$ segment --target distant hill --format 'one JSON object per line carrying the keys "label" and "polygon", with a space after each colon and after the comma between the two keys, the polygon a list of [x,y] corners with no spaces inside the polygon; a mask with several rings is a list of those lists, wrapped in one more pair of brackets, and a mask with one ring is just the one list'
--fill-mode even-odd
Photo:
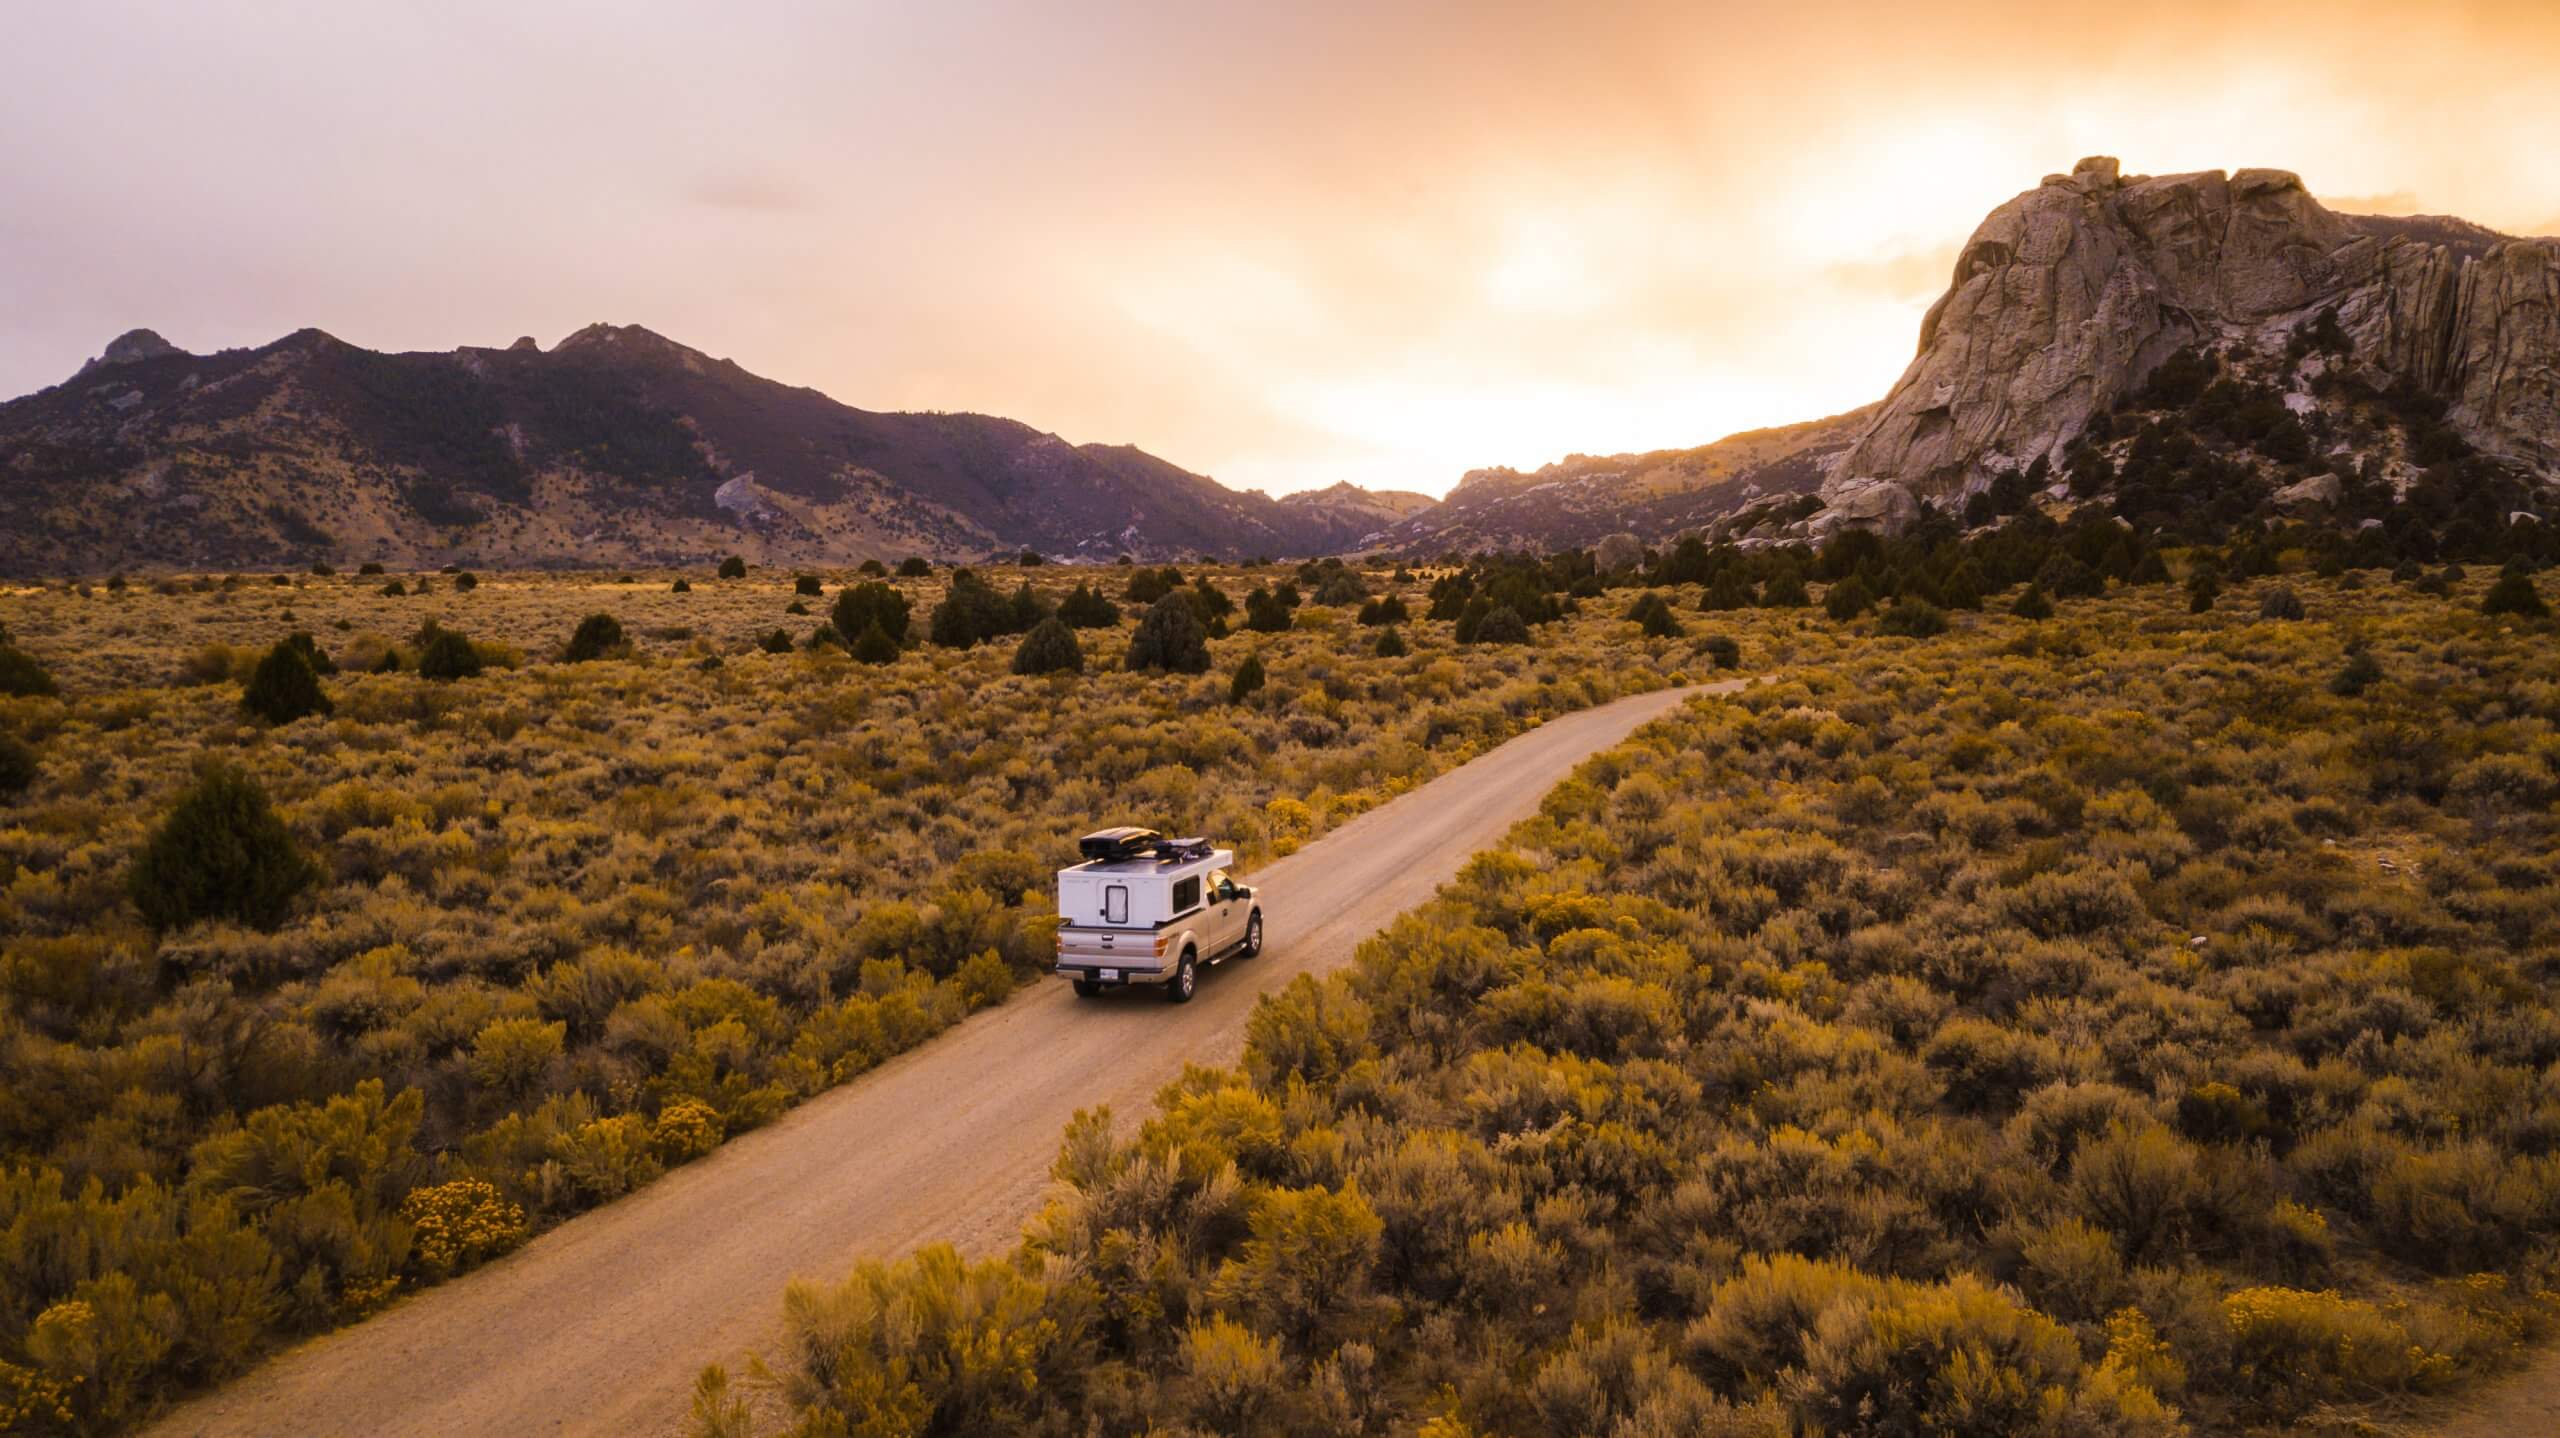
{"label": "distant hill", "polygon": [[1811,495],[1823,484],[1827,462],[1843,451],[1873,413],[1871,408],[1799,424],[1746,432],[1693,448],[1599,457],[1576,454],[1528,473],[1505,467],[1470,471],[1441,503],[1408,516],[1385,533],[1380,543],[1389,550],[1416,555],[1522,549],[1540,552],[1590,544],[1611,533],[1630,532],[1651,543],[1764,504]]}
{"label": "distant hill", "polygon": [[1032,549],[1060,557],[1299,556],[1343,551],[1432,503],[1418,494],[1373,494],[1348,486],[1285,499],[1230,489],[1131,446],[1075,445],[1012,420],[972,414],[868,412],[752,373],[636,326],[590,325],[546,351],[533,341],[444,353],[379,354],[306,329],[258,349],[192,355],[146,329],[118,338],[67,383],[0,406],[0,572],[23,574],[143,568],[259,567],[316,559],[538,567],[692,562],[735,551],[758,563],[843,563],[917,553],[953,560]]}

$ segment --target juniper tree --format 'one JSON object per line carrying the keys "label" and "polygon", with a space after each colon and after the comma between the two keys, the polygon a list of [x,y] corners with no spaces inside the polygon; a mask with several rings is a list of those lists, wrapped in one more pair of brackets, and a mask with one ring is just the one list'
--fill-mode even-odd
{"label": "juniper tree", "polygon": [[613,615],[598,612],[583,619],[566,645],[563,655],[564,662],[585,662],[609,657],[624,649],[626,642],[623,628]]}
{"label": "juniper tree", "polygon": [[436,627],[426,641],[418,658],[417,671],[421,677],[439,681],[450,681],[479,676],[484,666],[477,650],[465,636],[453,630]]}
{"label": "juniper tree", "polygon": [[1060,673],[1082,673],[1085,659],[1074,631],[1059,618],[1052,616],[1039,621],[1024,638],[1012,660],[1012,672],[1021,675],[1042,675]]}
{"label": "juniper tree", "polygon": [[172,809],[132,865],[127,885],[146,922],[163,931],[206,919],[227,919],[270,930],[283,920],[294,898],[320,876],[316,865],[304,855],[260,785],[236,767],[211,762]]}
{"label": "juniper tree", "polygon": [[1238,667],[1231,679],[1229,697],[1230,703],[1239,703],[1265,686],[1266,680],[1265,667],[1258,655],[1249,655]]}
{"label": "juniper tree", "polygon": [[831,612],[831,621],[837,633],[848,638],[860,636],[866,628],[878,626],[893,642],[904,643],[910,627],[911,605],[905,595],[894,586],[880,580],[869,580],[849,587],[839,593]]}
{"label": "juniper tree", "polygon": [[1193,674],[1204,672],[1210,663],[1205,630],[1191,603],[1179,592],[1170,592],[1152,603],[1129,644],[1125,665],[1131,671],[1156,669]]}
{"label": "juniper tree", "polygon": [[272,647],[260,660],[243,690],[242,708],[272,724],[287,724],[307,715],[331,713],[333,705],[321,687],[305,650],[288,639]]}

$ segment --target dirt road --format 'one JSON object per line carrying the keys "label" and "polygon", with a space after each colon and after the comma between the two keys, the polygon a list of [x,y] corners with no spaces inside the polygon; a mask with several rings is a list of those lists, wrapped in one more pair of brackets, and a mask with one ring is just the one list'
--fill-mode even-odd
{"label": "dirt road", "polygon": [[618,1202],[557,1227],[507,1259],[414,1298],[366,1322],[289,1350],[224,1388],[179,1408],[149,1431],[161,1435],[647,1434],[676,1430],[695,1374],[709,1361],[732,1362],[778,1336],[781,1288],[794,1276],[835,1276],[859,1256],[893,1256],[944,1238],[975,1254],[1004,1248],[1036,1206],[1063,1127],[1076,1109],[1106,1104],[1129,1123],[1186,1061],[1231,1060],[1255,999],[1301,974],[1342,966],[1360,941],[1453,876],[1468,856],[1494,843],[1574,766],[1700,689],[1642,695],[1551,721],[1249,876],[1269,894],[1267,952],[1204,973],[1196,999],[1180,1008],[1139,993],[1081,1003],[1053,979]]}

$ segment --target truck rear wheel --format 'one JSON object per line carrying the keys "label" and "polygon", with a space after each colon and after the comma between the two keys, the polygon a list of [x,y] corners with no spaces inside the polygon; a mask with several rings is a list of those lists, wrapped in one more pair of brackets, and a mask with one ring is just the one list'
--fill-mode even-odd
{"label": "truck rear wheel", "polygon": [[1175,974],[1165,985],[1167,1001],[1178,1004],[1187,1002],[1192,998],[1196,985],[1197,968],[1195,952],[1187,948],[1180,957]]}
{"label": "truck rear wheel", "polygon": [[1072,981],[1075,994],[1082,998],[1091,998],[1099,996],[1103,991],[1105,986],[1094,980],[1078,978]]}

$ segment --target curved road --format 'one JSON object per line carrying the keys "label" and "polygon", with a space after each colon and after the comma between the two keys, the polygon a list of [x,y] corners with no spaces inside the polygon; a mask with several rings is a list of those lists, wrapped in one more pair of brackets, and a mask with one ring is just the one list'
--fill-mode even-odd
{"label": "curved road", "polygon": [[1467,857],[1495,843],[1576,764],[1697,693],[1738,691],[1739,681],[1640,695],[1549,721],[1253,874],[1270,897],[1266,954],[1209,970],[1191,1004],[1174,1007],[1141,992],[1080,1004],[1062,982],[1046,981],[630,1196],[557,1227],[503,1260],[406,1301],[371,1319],[284,1352],[236,1381],[178,1408],[148,1431],[164,1435],[640,1434],[678,1430],[697,1371],[771,1345],[780,1336],[781,1290],[794,1276],[836,1276],[860,1256],[895,1256],[940,1239],[979,1255],[1007,1247],[1036,1208],[1063,1128],[1076,1109],[1108,1104],[1126,1121],[1187,1063],[1233,1059],[1255,999],[1298,976],[1343,966],[1359,942],[1454,876]]}

